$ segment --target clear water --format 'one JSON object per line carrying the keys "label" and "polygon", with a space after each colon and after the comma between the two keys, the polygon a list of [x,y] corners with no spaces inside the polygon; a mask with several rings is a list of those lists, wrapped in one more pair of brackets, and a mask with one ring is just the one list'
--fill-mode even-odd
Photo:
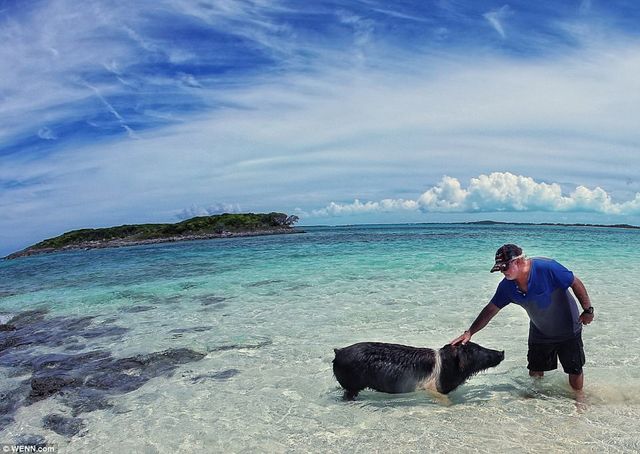
{"label": "clear water", "polygon": [[[171,377],[155,378],[133,392],[113,397],[114,408],[80,414],[87,426],[82,436],[64,437],[42,427],[42,418],[49,413],[68,414],[68,409],[55,397],[18,410],[14,422],[0,432],[0,443],[9,443],[25,433],[41,435],[61,448],[166,452],[191,449],[209,452],[450,452],[455,450],[465,452],[635,452],[640,450],[640,347],[637,281],[640,271],[640,231],[619,229],[522,226],[407,225],[306,228],[307,234],[203,241],[46,255],[0,263],[0,322],[25,309],[48,308],[51,316],[91,315],[130,329],[121,338],[88,342],[84,350],[107,349],[117,358],[184,346],[208,354],[203,360],[180,366]],[[438,348],[465,330],[492,295],[501,276],[488,273],[496,247],[508,241],[521,244],[529,256],[553,256],[583,279],[596,309],[596,319],[583,333],[587,357],[584,402],[577,403],[562,370],[549,373],[540,382],[529,379],[526,368],[527,313],[515,305],[506,308],[473,340],[487,347],[506,350],[506,359],[496,368],[470,379],[446,398],[423,392],[395,396],[364,390],[356,402],[342,402],[342,391],[332,375],[333,348],[361,341],[381,341]],[[232,377],[194,381],[194,377],[234,369]],[[11,371],[0,369],[4,389],[11,380]],[[199,330],[176,333],[171,330],[195,327]],[[127,312],[138,305],[148,310]]]}

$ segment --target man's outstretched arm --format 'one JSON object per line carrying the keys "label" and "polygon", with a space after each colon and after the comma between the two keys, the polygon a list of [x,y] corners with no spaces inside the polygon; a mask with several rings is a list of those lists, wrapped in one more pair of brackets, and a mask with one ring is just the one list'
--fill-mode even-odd
{"label": "man's outstretched arm", "polygon": [[456,345],[461,343],[466,344],[470,340],[472,335],[484,328],[488,323],[500,310],[500,308],[494,304],[490,302],[483,309],[472,324],[469,330],[465,331],[462,335],[451,341],[451,345]]}

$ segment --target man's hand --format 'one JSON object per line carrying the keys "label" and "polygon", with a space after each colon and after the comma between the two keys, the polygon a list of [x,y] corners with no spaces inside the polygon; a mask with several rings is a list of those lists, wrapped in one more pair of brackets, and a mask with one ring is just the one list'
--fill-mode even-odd
{"label": "man's hand", "polygon": [[462,335],[451,341],[450,344],[453,346],[460,344],[466,344],[471,338],[471,334],[469,331],[465,331]]}
{"label": "man's hand", "polygon": [[580,316],[579,318],[580,322],[584,325],[588,325],[589,324],[593,321],[594,317],[594,314],[591,314],[583,312]]}

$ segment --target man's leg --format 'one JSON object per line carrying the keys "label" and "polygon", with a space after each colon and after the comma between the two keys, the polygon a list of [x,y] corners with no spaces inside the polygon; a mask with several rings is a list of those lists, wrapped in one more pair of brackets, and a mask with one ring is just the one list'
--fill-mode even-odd
{"label": "man's leg", "polygon": [[584,375],[585,374],[581,373],[577,375],[575,374],[569,374],[569,381],[570,385],[574,390],[579,391],[583,388]]}
{"label": "man's leg", "polygon": [[585,357],[582,340],[580,334],[577,337],[562,343],[558,351],[559,358],[564,370],[569,376],[569,383],[572,388],[577,391],[582,390],[584,382],[584,375],[582,369],[585,363]]}
{"label": "man's leg", "polygon": [[529,347],[527,355],[528,363],[527,367],[529,371],[529,375],[532,377],[541,378],[544,376],[544,371],[553,370],[557,368],[557,353],[555,348],[555,344],[541,344],[529,343]]}

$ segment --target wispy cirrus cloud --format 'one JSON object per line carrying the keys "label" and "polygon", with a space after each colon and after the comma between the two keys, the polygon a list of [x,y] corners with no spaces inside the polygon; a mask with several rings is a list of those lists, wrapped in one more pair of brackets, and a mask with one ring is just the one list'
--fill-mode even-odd
{"label": "wispy cirrus cloud", "polygon": [[[526,212],[539,204],[558,213],[634,213],[631,203],[640,189],[635,169],[640,167],[637,107],[640,103],[640,56],[639,8],[630,2],[548,2],[503,3],[440,1],[436,2],[233,0],[86,1],[81,9],[72,0],[52,0],[44,2],[4,2],[0,17],[0,197],[2,245],[8,251],[73,228],[144,222],[167,222],[180,215],[216,212],[214,201],[230,201],[248,211],[291,211],[297,207],[308,213],[321,206],[341,217],[340,222],[377,222],[376,213],[403,213],[417,221],[430,220],[437,214],[473,213],[499,204],[475,184],[446,185],[441,175],[453,175],[461,183],[502,171],[560,185],[563,194],[547,200],[542,189],[502,200],[504,213]],[[580,185],[589,188],[583,199],[573,194]]]}
{"label": "wispy cirrus cloud", "polygon": [[497,9],[492,10],[482,15],[502,38],[506,38],[506,33],[504,27],[504,23],[507,18],[513,14],[513,12],[507,4]]}
{"label": "wispy cirrus cloud", "polygon": [[53,131],[49,128],[45,126],[39,129],[37,134],[41,139],[48,140],[55,140],[58,138],[57,137]]}
{"label": "wispy cirrus cloud", "polygon": [[430,213],[448,213],[535,212],[586,212],[613,215],[640,215],[640,193],[636,193],[635,198],[625,202],[614,202],[609,194],[600,187],[590,189],[584,186],[578,186],[567,194],[563,192],[560,185],[556,183],[537,182],[533,178],[504,172],[495,172],[488,175],[481,175],[471,180],[465,189],[457,178],[446,176],[436,185],[426,191],[414,200],[396,199],[385,199],[378,202],[372,201],[362,202],[356,199],[353,203],[341,204],[333,202],[326,207],[305,214],[310,217],[342,216],[346,214],[415,211]]}

